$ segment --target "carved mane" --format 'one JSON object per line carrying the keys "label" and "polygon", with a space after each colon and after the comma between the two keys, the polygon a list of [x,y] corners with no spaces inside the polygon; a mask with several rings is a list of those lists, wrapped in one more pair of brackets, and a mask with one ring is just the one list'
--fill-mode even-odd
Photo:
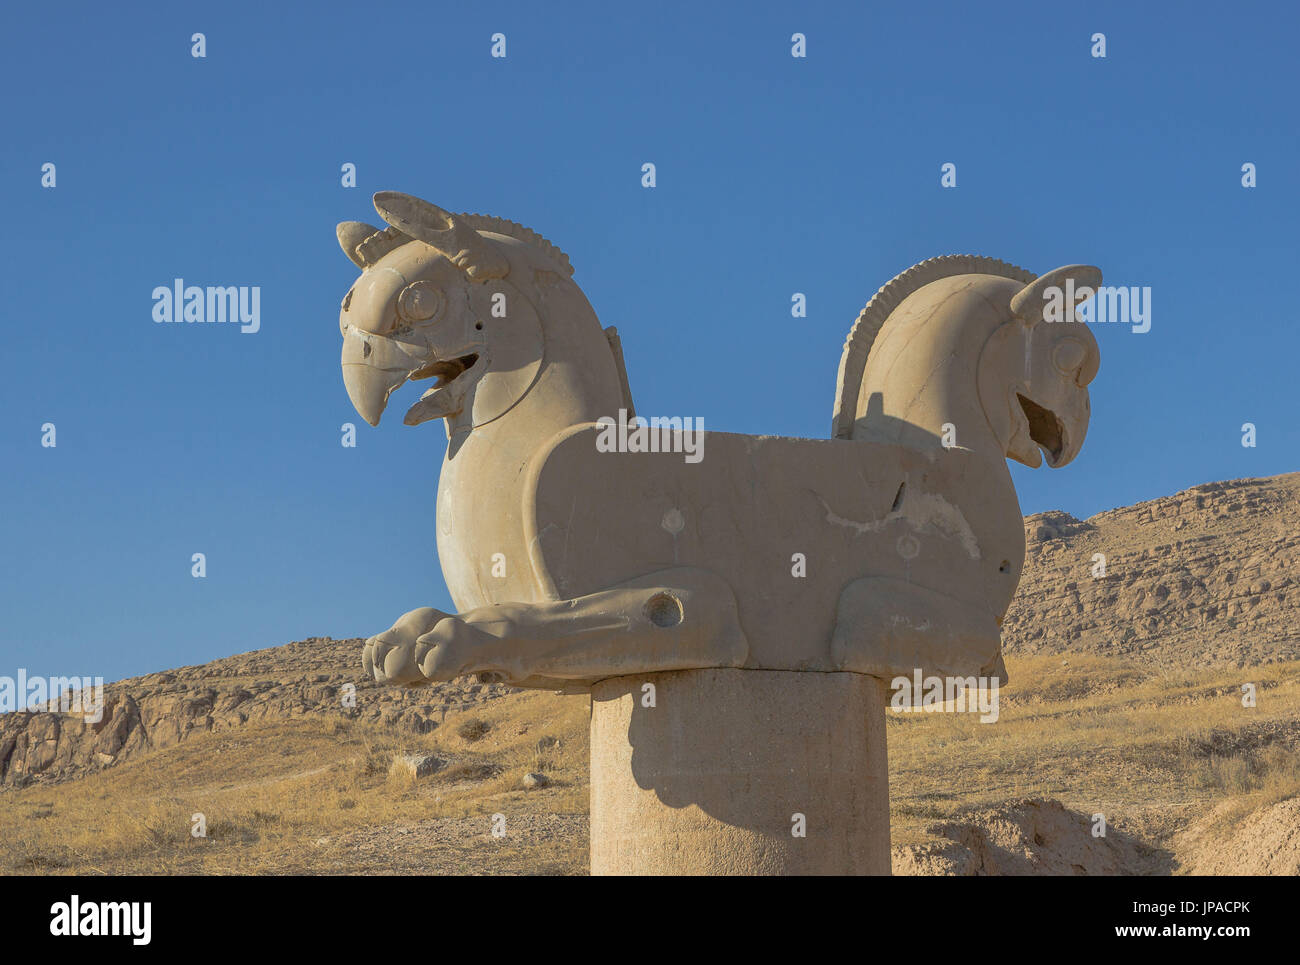
{"label": "carved mane", "polygon": [[925,260],[900,273],[880,288],[861,311],[848,333],[839,366],[831,438],[851,439],[864,372],[872,346],[886,320],[904,299],[927,284],[946,278],[966,274],[984,274],[1011,279],[1027,285],[1038,277],[1033,273],[997,259],[972,255],[946,255]]}
{"label": "carved mane", "polygon": [[535,231],[517,223],[506,219],[488,215],[473,213],[463,213],[456,216],[477,230],[498,233],[538,247],[557,261],[566,275],[571,277],[574,271],[568,256],[554,244]]}
{"label": "carved mane", "polygon": [[[536,247],[552,258],[567,277],[571,277],[574,271],[567,254],[540,234],[518,223],[494,216],[472,213],[462,213],[454,216],[476,231],[487,231],[507,236]],[[357,246],[365,250],[358,253],[366,264],[373,264],[384,255],[414,239],[397,228],[391,226],[381,230],[377,229]]]}

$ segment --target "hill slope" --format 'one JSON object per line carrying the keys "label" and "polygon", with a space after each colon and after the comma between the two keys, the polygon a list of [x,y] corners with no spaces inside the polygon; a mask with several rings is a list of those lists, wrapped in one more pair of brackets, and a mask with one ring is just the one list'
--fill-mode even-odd
{"label": "hill slope", "polygon": [[[1290,832],[1300,785],[1300,474],[1205,485],[1082,521],[1056,511],[1026,518],[1028,557],[1019,593],[1003,627],[1010,677],[996,727],[961,714],[907,715],[889,719],[895,873],[1166,873],[1183,870],[1274,872],[1300,861],[1300,836]],[[348,873],[583,872],[586,859],[586,699],[512,690],[467,679],[424,690],[383,689],[360,677],[360,640],[312,639],[110,684],[104,720],[94,726],[65,715],[25,712],[0,716],[0,871]],[[1099,812],[1114,831],[1100,842],[1087,831]],[[1258,706],[1243,708],[1239,688],[1246,681],[1257,687]],[[409,754],[425,759],[430,773],[413,777],[404,762]],[[193,837],[190,821],[201,812],[209,822],[207,837]],[[510,831],[500,839],[488,831],[498,813]],[[1091,573],[1098,552],[1106,557],[1105,576]]]}
{"label": "hill slope", "polygon": [[[1274,477],[1205,484],[1168,497],[1098,514],[1082,522],[1063,512],[1050,512],[1026,517],[1027,559],[1020,587],[1003,626],[1004,648],[1008,654],[1083,652],[1132,658],[1166,667],[1228,665],[1242,667],[1300,658],[1300,472]],[[1092,576],[1095,554],[1105,555],[1105,577]]]}
{"label": "hill slope", "polygon": [[363,639],[312,638],[287,645],[245,653],[207,663],[132,678],[105,686],[103,720],[92,724],[75,715],[29,712],[0,715],[0,788],[81,776],[134,758],[143,752],[167,748],[198,734],[224,731],[253,723],[288,721],[306,717],[343,718],[421,734],[435,729],[449,711],[496,699],[514,691],[498,684],[484,685],[469,677],[419,691],[382,687],[362,675],[361,658]]}

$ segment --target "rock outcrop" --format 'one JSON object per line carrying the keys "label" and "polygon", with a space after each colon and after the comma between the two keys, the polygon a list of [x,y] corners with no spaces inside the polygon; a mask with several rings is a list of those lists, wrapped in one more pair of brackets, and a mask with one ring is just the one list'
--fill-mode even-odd
{"label": "rock outcrop", "polygon": [[312,638],[282,646],[237,655],[206,664],[155,673],[106,685],[102,720],[91,724],[78,715],[28,711],[0,715],[0,788],[71,778],[106,767],[145,751],[171,746],[196,733],[238,727],[251,721],[292,719],[310,715],[334,715],[423,733],[438,726],[447,711],[513,693],[511,688],[464,678],[424,689],[412,690],[380,686],[362,672],[360,656],[364,640]]}
{"label": "rock outcrop", "polygon": [[1300,472],[1275,477],[1204,484],[1168,497],[1098,514],[1082,522],[1060,511],[1026,517],[1027,557],[1020,588],[1003,624],[1003,648],[1008,655],[1079,652],[1123,657],[1167,666],[1256,665],[1300,658]]}
{"label": "rock outcrop", "polygon": [[1300,876],[1300,797],[1292,797],[1259,807],[1235,822],[1225,821],[1225,812],[1235,807],[1235,802],[1227,802],[1185,831],[1175,842],[1179,850],[1195,856],[1184,871],[1193,875]]}
{"label": "rock outcrop", "polygon": [[1096,834],[1088,817],[1068,809],[1056,800],[1019,799],[996,808],[975,811],[959,821],[933,825],[927,830],[947,842],[893,848],[893,874],[910,876],[1051,875],[1135,875],[1168,873],[1173,863],[1171,855],[1110,827],[1104,835]]}

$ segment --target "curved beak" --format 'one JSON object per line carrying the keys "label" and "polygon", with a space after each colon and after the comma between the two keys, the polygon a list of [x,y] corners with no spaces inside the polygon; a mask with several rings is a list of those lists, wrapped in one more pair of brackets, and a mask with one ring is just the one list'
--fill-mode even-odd
{"label": "curved beak", "polygon": [[1062,432],[1062,445],[1057,452],[1048,454],[1048,464],[1050,468],[1061,468],[1072,462],[1080,453],[1088,428],[1088,418],[1074,419],[1066,420]]}
{"label": "curved beak", "polygon": [[345,334],[341,360],[344,383],[350,399],[359,415],[372,426],[378,425],[389,398],[421,364],[420,360],[412,358],[391,340],[352,328]]}

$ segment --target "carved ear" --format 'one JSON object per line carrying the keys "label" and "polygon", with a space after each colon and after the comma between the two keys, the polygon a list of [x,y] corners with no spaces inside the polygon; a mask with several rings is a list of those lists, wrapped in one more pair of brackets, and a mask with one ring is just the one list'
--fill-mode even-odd
{"label": "carved ear", "polygon": [[345,254],[354,264],[363,269],[367,268],[367,262],[357,252],[357,247],[368,238],[382,230],[365,223],[356,221],[346,221],[338,224],[336,231],[338,241]]}
{"label": "carved ear", "polygon": [[1040,276],[1013,296],[1010,305],[1013,315],[1030,327],[1042,320],[1045,303],[1045,293],[1052,288],[1060,289],[1063,298],[1066,292],[1074,293],[1073,304],[1068,307],[1073,319],[1073,309],[1093,294],[1101,284],[1102,274],[1099,268],[1086,265],[1071,265],[1055,269]]}
{"label": "carved ear", "polygon": [[475,230],[438,206],[406,194],[388,191],[375,194],[373,200],[377,211],[386,222],[404,234],[430,245],[463,270],[471,279],[502,278],[508,274],[509,264],[505,256]]}

